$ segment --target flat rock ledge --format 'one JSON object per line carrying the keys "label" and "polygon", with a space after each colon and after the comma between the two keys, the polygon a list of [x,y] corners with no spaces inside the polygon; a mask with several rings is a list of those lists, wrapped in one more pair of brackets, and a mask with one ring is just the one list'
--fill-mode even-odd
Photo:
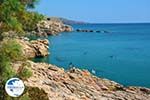
{"label": "flat rock ledge", "polygon": [[[96,77],[86,70],[82,70],[75,68],[70,68],[72,69],[66,71],[62,68],[60,68],[54,65],[43,63],[35,63],[31,61],[28,62],[31,64],[31,68],[33,73],[32,77],[31,77],[24,82],[27,87],[37,88],[38,89],[45,92],[42,93],[46,94],[46,97],[44,96],[46,99],[42,99],[45,100],[150,100],[150,90],[149,88],[137,87],[125,87],[117,83],[116,82],[101,78]],[[32,93],[33,98],[34,97],[34,93]],[[40,94],[39,97],[37,98],[40,98]]]}
{"label": "flat rock ledge", "polygon": [[28,58],[41,57],[47,56],[49,54],[48,50],[49,46],[47,45],[49,45],[49,41],[46,39],[41,40],[41,39],[29,41],[30,40],[23,38],[25,39],[16,39],[19,44],[21,45],[23,50],[22,50],[24,55]]}

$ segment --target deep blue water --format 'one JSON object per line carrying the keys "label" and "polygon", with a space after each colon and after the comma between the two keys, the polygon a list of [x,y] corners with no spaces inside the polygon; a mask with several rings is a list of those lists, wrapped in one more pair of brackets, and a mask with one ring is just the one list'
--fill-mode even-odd
{"label": "deep blue water", "polygon": [[95,70],[97,76],[107,78],[115,81],[127,86],[129,85],[134,86],[141,86],[150,87],[150,24],[93,24],[89,25],[73,25],[74,29],[78,29],[78,28],[82,29],[105,30],[109,31],[109,33],[84,33],[80,32],[62,33],[60,35],[56,36],[49,37],[49,41],[51,42],[50,46],[50,50],[49,50],[51,54],[46,58],[40,60],[57,65],[63,67],[67,69],[70,62],[74,65],[78,67],[83,69],[87,69],[90,71]]}

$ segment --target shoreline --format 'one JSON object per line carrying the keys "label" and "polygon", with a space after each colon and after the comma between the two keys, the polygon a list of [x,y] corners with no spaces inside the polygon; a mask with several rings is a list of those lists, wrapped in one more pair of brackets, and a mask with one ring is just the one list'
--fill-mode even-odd
{"label": "shoreline", "polygon": [[[126,87],[114,81],[109,80],[105,78],[98,77],[92,74],[88,71],[86,70],[82,70],[74,67],[68,70],[64,70],[64,68],[55,66],[55,65],[50,64],[46,63],[37,63],[28,60],[27,62],[31,65],[32,76],[25,80],[24,79],[25,86],[26,84],[27,89],[24,95],[27,95],[34,100],[34,98],[38,98],[37,99],[41,98],[44,100],[57,100],[55,99],[62,100],[113,100],[118,100],[116,99],[123,100],[137,100],[135,99],[142,100],[146,100],[150,99],[150,89],[148,88],[136,86],[130,86]],[[44,57],[51,53],[47,50],[49,50],[49,42],[47,39],[43,40],[39,39],[31,41],[25,38],[22,39],[17,41],[19,42],[23,48],[23,51],[26,56],[30,56],[28,58],[40,57]],[[18,72],[19,68],[18,66],[23,66],[22,64],[24,63],[20,62],[16,62],[13,64],[13,68]]]}
{"label": "shoreline", "polygon": [[[80,31],[78,32],[83,32],[81,31],[86,32],[92,31],[89,29],[81,29],[83,28],[80,29],[78,28],[71,31],[76,32]],[[92,30],[94,32],[96,32],[96,30]],[[100,34],[102,30],[99,30]],[[107,30],[106,33],[109,33]],[[131,86],[129,85],[124,85],[127,86]],[[91,68],[90,72],[92,70]],[[46,62],[48,61],[43,61]],[[136,85],[139,86],[141,85]],[[72,25],[71,27],[73,27]],[[69,32],[68,34],[70,34]],[[59,35],[58,33],[57,35]],[[38,60],[37,62],[39,62]],[[98,76],[97,74],[96,76]],[[80,25],[80,24],[79,23],[79,25]],[[103,33],[103,32],[102,31],[102,33]],[[50,36],[51,36],[51,35],[50,34]],[[52,34],[52,36],[53,36],[53,35]],[[69,62],[68,63],[69,65]],[[79,65],[78,64],[78,66],[79,66]],[[66,66],[65,65],[65,67],[66,67]],[[99,74],[99,76],[100,76],[100,75]],[[77,31],[77,30],[78,30],[78,31]]]}
{"label": "shoreline", "polygon": [[[89,100],[93,99],[97,100],[101,99],[108,100],[110,99],[115,100],[119,98],[121,100],[128,100],[133,99],[146,100],[150,99],[150,88],[130,86],[126,87],[114,81],[109,80],[105,78],[98,77],[90,73],[89,71],[76,68],[72,68],[68,70],[65,70],[61,67],[57,67],[57,66],[46,63],[36,63],[31,61],[27,61],[30,63],[32,72],[33,74],[31,77],[24,81],[26,86],[27,87],[28,87],[27,91],[24,93],[25,95],[30,93],[32,91],[32,98],[36,96],[33,95],[35,95],[40,98],[41,96],[36,94],[37,92],[44,96],[45,100],[67,99],[80,100]],[[13,64],[13,69],[14,67],[17,71],[17,66],[23,64],[20,62]],[[32,90],[31,90],[29,89],[34,89]],[[36,91],[33,90],[36,89]]]}
{"label": "shoreline", "polygon": [[[62,99],[85,100],[89,100],[93,99],[97,100],[102,99],[107,100],[111,99],[114,100],[118,99],[123,100],[128,100],[132,99],[136,100],[137,99],[142,100],[146,100],[150,99],[150,90],[149,88],[139,87],[129,86],[131,87],[125,87],[113,81],[108,80],[108,79],[96,77],[86,70],[81,70],[77,68],[72,68],[68,70],[64,70],[63,68],[53,65],[44,63],[35,63],[31,61],[28,61],[31,65],[32,72],[34,73],[30,78],[25,81],[24,81],[26,86],[30,88],[36,88],[40,90],[39,93],[40,93],[41,89],[46,94],[45,96],[46,100]],[[32,91],[34,95],[34,92],[37,93],[38,91]],[[28,92],[29,91],[25,92],[28,93]]]}

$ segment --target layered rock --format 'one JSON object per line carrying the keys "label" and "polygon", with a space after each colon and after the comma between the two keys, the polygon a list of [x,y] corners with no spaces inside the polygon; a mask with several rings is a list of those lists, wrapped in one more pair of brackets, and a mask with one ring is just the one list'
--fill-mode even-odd
{"label": "layered rock", "polygon": [[60,33],[61,32],[71,32],[73,29],[71,26],[63,24],[63,22],[62,21],[57,19],[57,20],[53,18],[47,18],[47,20],[44,20],[38,23],[37,26],[37,30],[36,30],[38,34],[43,35],[41,34],[46,35],[44,34],[51,35],[56,35]]}
{"label": "layered rock", "polygon": [[49,46],[48,48],[49,42],[47,39],[41,40],[42,39],[29,41],[26,39],[17,39],[17,42],[21,45],[23,50],[23,54],[28,58],[41,57],[47,56],[49,54],[48,50]]}
{"label": "layered rock", "polygon": [[69,69],[71,70],[66,71],[63,69],[56,66],[50,64],[40,63],[36,63],[29,61],[29,62],[31,65],[33,76],[24,82],[27,87],[37,88],[40,90],[44,91],[44,93],[49,100],[150,100],[150,89],[146,88],[136,87],[125,87],[117,83],[106,79],[98,78],[94,76],[86,70],[82,70],[74,68]]}

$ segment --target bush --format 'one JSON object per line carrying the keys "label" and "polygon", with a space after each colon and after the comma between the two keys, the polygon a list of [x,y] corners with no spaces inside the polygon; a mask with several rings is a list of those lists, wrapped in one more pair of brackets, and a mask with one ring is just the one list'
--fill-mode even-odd
{"label": "bush", "polygon": [[22,53],[21,46],[18,44],[17,43],[15,40],[4,40],[4,41],[0,43],[0,74],[1,72],[0,80],[3,81],[4,81],[11,77],[15,75],[15,74],[11,65],[11,62],[22,59],[23,55],[22,57]]}
{"label": "bush", "polygon": [[32,72],[30,68],[26,67],[21,68],[23,69],[18,73],[18,75],[21,79],[25,80],[30,77],[32,76]]}
{"label": "bush", "polygon": [[11,62],[23,59],[24,58],[25,58],[23,55],[21,45],[18,44],[16,40],[13,39],[9,40],[11,39],[7,40],[7,39],[3,41],[2,40],[0,50],[2,59],[6,59],[5,60],[7,59],[7,61],[11,61]]}

